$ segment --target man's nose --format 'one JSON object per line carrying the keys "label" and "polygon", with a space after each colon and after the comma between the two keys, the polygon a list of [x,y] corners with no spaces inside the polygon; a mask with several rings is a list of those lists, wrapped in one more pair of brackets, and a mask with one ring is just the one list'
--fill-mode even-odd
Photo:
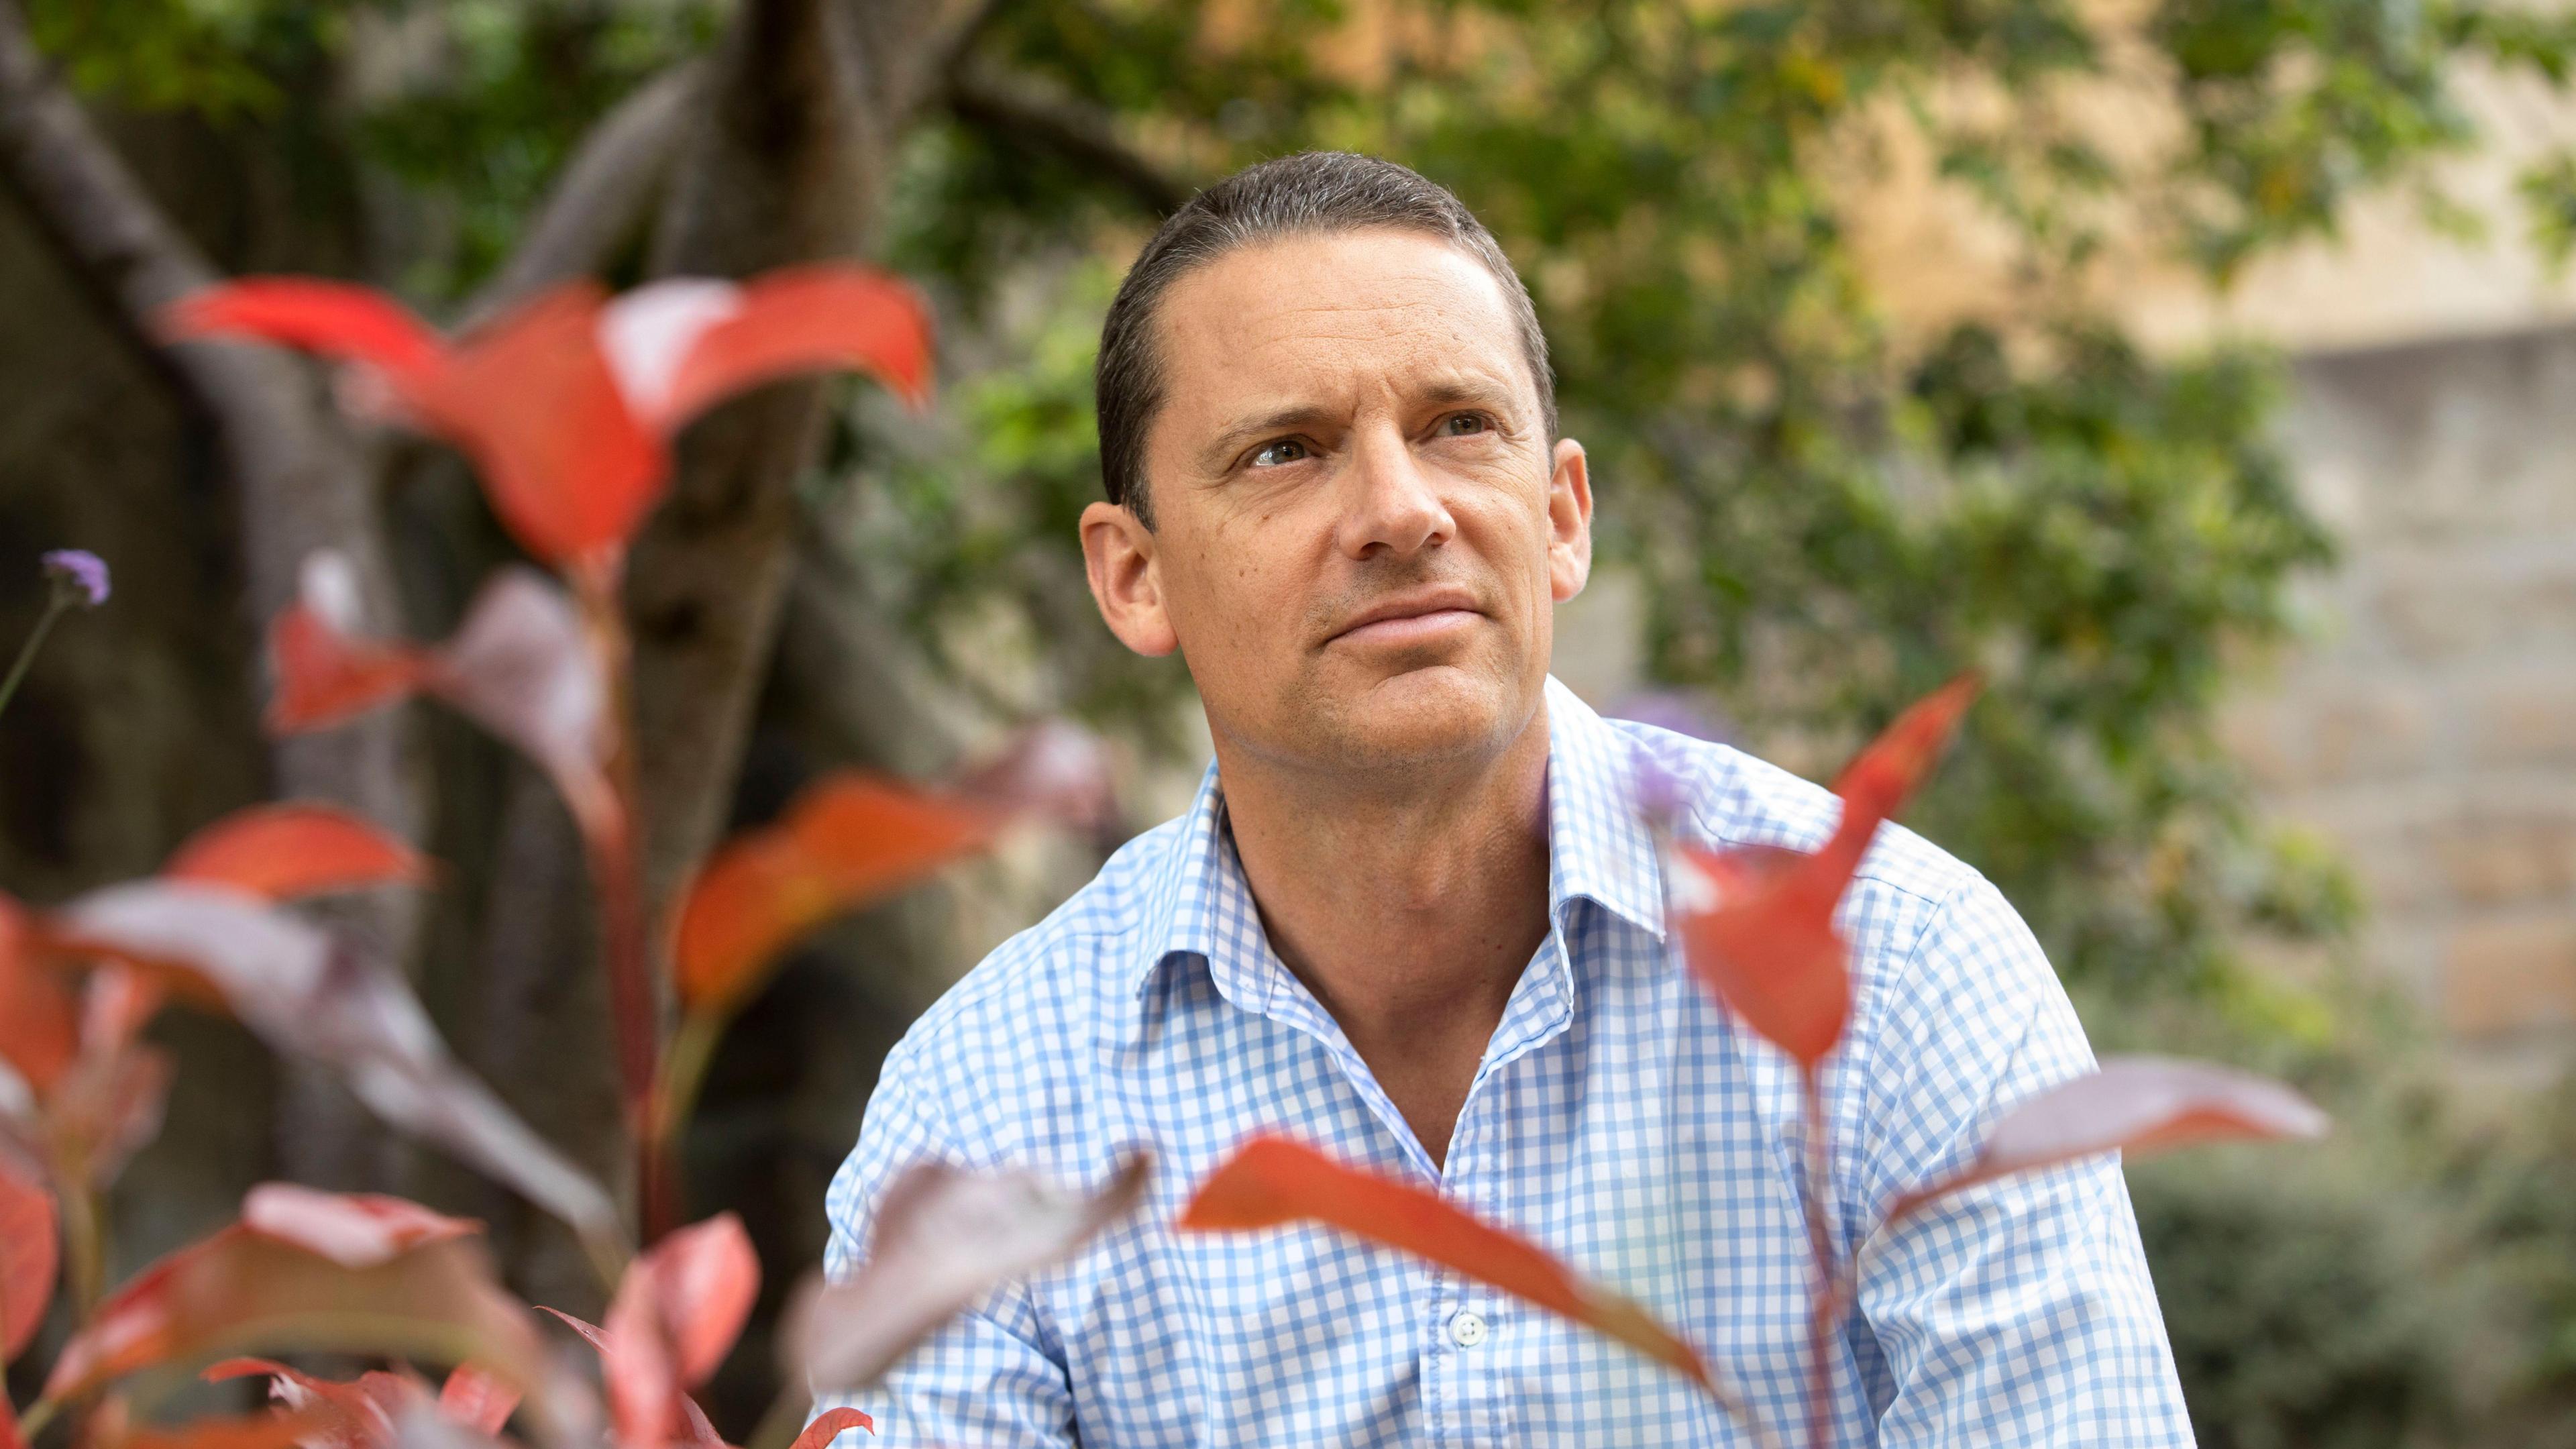
{"label": "man's nose", "polygon": [[1350,462],[1341,481],[1346,494],[1341,514],[1338,540],[1343,552],[1358,560],[1382,554],[1406,556],[1448,541],[1457,529],[1432,474],[1400,431],[1390,426],[1366,430],[1354,439]]}

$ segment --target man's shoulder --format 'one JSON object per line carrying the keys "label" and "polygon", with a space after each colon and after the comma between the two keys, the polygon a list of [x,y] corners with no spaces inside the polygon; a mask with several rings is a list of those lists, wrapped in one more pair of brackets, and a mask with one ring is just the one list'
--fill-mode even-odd
{"label": "man's shoulder", "polygon": [[1154,908],[1155,888],[1187,825],[1185,816],[1152,828],[1123,844],[1089,882],[1037,923],[1013,935],[957,980],[913,1025],[888,1059],[887,1073],[902,1073],[935,1091],[969,1087],[991,1088],[1003,1080],[1022,1087],[1072,1066],[1091,1049],[1100,1015],[1135,984],[1146,914]]}

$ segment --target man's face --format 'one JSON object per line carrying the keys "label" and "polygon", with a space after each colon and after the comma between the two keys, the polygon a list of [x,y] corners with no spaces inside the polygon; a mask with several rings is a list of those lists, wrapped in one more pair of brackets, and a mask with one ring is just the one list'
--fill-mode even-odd
{"label": "man's face", "polygon": [[1398,767],[1491,752],[1517,737],[1537,711],[1550,655],[1553,604],[1579,591],[1588,572],[1590,499],[1580,445],[1550,442],[1509,307],[1498,283],[1467,253],[1415,232],[1381,229],[1276,241],[1236,250],[1182,278],[1162,298],[1157,337],[1166,397],[1145,442],[1147,489],[1155,530],[1103,503],[1086,512],[1083,533],[1095,593],[1114,631],[1141,653],[1183,652],[1219,739],[1285,764],[1341,770]]}

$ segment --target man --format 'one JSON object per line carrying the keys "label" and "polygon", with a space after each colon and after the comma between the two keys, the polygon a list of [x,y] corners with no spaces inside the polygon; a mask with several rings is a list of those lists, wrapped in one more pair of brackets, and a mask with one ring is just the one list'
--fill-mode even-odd
{"label": "man", "polygon": [[[1524,290],[1488,232],[1449,193],[1395,164],[1320,153],[1255,166],[1188,203],[1149,242],[1107,316],[1097,378],[1107,499],[1080,521],[1091,586],[1108,627],[1141,654],[1181,653],[1202,697],[1217,757],[1190,812],[1125,846],[1088,888],[969,973],[892,1052],[832,1201],[834,1273],[852,1269],[877,1195],[906,1164],[931,1157],[1097,1183],[1127,1144],[1153,1146],[1160,1169],[1146,1209],[1065,1268],[1000,1292],[938,1333],[866,1399],[881,1443],[895,1446],[1738,1445],[1754,1441],[1680,1376],[1477,1283],[1321,1228],[1184,1236],[1169,1225],[1190,1190],[1247,1134],[1278,1128],[1525,1233],[1677,1324],[1784,1436],[1802,1424],[1807,1273],[1792,1067],[1702,995],[1672,953],[1656,850],[1630,799],[1642,756],[1682,783],[1685,833],[1713,845],[1821,842],[1837,813],[1828,793],[1730,749],[1599,717],[1548,677],[1552,610],[1586,583],[1592,498],[1583,447],[1558,437],[1545,346]],[[1979,1190],[1889,1233],[1874,1229],[1886,1201],[1967,1161],[1999,1108],[2091,1065],[2081,1028],[2031,936],[1989,883],[1917,836],[1887,827],[1844,903],[1856,974],[1854,1021],[1825,1078],[1838,1152],[1828,1224],[1860,1266],[1855,1306],[1832,1343],[1838,1443],[2177,1446],[2191,1441],[2124,1185],[2110,1159]]]}

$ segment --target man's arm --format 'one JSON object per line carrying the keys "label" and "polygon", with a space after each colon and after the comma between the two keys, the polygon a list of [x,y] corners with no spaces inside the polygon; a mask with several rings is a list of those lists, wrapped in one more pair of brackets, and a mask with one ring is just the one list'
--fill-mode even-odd
{"label": "man's arm", "polygon": [[[1860,1253],[1856,1302],[1883,1364],[1870,1385],[1884,1446],[2098,1446],[2102,1449],[2174,1449],[2194,1442],[2118,1161],[2105,1157],[1972,1189],[1866,1238]],[[2019,1100],[2092,1069],[2095,1062],[2070,1003],[2025,925],[1992,885],[1978,878],[1947,899],[1896,978],[1864,1062],[1863,1207],[1883,1207],[1895,1193],[1942,1178],[1971,1161],[1996,1115]]]}
{"label": "man's arm", "polygon": [[[852,1431],[837,1438],[835,1449],[947,1445],[994,1449],[1073,1449],[1073,1396],[1062,1361],[1050,1348],[1043,1323],[1024,1289],[1010,1284],[937,1330],[893,1369],[883,1382],[862,1394],[819,1398],[815,1411],[841,1405],[856,1407],[874,1420],[874,1437]],[[934,1160],[977,1166],[948,1145],[914,1101],[915,1069],[901,1049],[887,1061],[856,1148],[835,1177],[826,1202],[831,1227],[824,1268],[832,1281],[847,1279],[862,1263],[879,1199],[892,1180],[911,1164]]]}

